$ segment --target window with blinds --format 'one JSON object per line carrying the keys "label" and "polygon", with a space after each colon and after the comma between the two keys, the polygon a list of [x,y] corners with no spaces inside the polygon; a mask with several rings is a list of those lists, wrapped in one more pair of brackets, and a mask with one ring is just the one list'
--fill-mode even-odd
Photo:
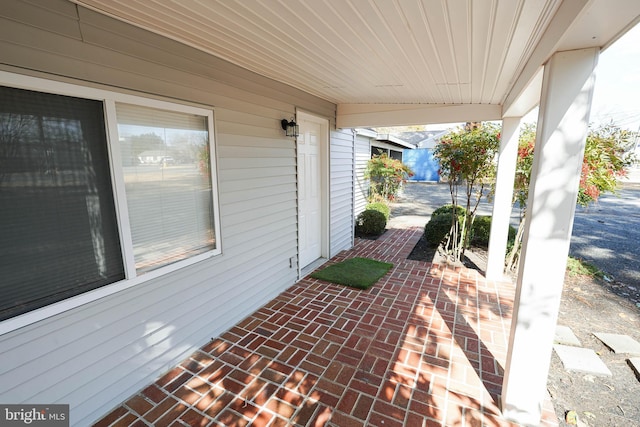
{"label": "window with blinds", "polygon": [[109,168],[103,104],[97,101],[31,91],[0,86],[0,294],[0,321],[125,278]]}
{"label": "window with blinds", "polygon": [[151,108],[136,105],[116,103],[120,150],[123,161],[123,170],[136,269],[139,274],[191,256],[215,249],[216,245],[212,214],[212,189],[209,156],[209,136],[206,117]]}
{"label": "window with blinds", "polygon": [[[36,90],[0,85],[0,296],[0,321],[32,311],[108,285],[114,286],[59,306],[61,311],[221,253],[219,248],[215,168],[215,152],[212,140],[213,114],[210,110],[88,88],[21,77],[16,85]],[[47,93],[59,89],[61,94]]]}

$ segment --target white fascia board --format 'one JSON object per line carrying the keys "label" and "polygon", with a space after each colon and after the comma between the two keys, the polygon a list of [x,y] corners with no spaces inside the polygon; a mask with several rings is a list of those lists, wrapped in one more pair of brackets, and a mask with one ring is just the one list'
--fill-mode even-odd
{"label": "white fascia board", "polygon": [[374,131],[369,129],[357,128],[355,130],[356,134],[362,136],[370,138],[375,138],[379,135]]}
{"label": "white fascia board", "polygon": [[382,141],[387,141],[392,144],[400,146],[406,148],[415,149],[416,147],[415,145],[402,140],[392,135],[388,134],[378,134],[378,135],[375,140]]}
{"label": "white fascia board", "polygon": [[475,121],[483,121],[500,120],[502,116],[502,106],[495,104],[337,104],[337,128],[377,127],[433,124]]}

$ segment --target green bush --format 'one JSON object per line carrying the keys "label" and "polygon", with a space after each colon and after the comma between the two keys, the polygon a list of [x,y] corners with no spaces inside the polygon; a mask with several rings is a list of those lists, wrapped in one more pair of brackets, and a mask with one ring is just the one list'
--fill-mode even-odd
{"label": "green bush", "polygon": [[[436,246],[443,242],[451,228],[451,219],[452,205],[448,204],[436,209],[433,213],[431,219],[425,226],[424,233],[425,237],[432,246]],[[492,220],[492,216],[477,216],[475,219],[471,228],[471,235],[470,240],[471,244],[484,247],[488,246]],[[514,227],[510,225],[508,235],[508,248],[513,247],[517,231]],[[464,219],[466,210],[462,206],[457,206],[458,220],[458,224],[461,224]]]}
{"label": "green bush", "polygon": [[512,250],[516,242],[517,229],[512,226],[509,226],[508,238],[507,245],[507,254],[509,254]]}
{"label": "green bush", "polygon": [[358,215],[356,219],[356,232],[363,235],[377,236],[381,234],[385,231],[386,223],[387,222],[384,214],[376,210],[367,209]]}
{"label": "green bush", "polygon": [[433,247],[437,247],[445,238],[449,232],[451,228],[451,217],[448,215],[439,215],[435,216],[432,216],[429,222],[425,225],[424,232],[424,236],[429,243]]}
{"label": "green bush", "polygon": [[471,230],[471,236],[470,240],[472,244],[475,244],[481,246],[486,246],[488,245],[491,226],[492,216],[477,216],[474,220]]}
{"label": "green bush", "polygon": [[[425,227],[425,238],[434,246],[440,244],[446,237],[451,227],[451,214],[453,210],[453,205],[447,204],[436,209],[433,213],[430,221]],[[474,221],[471,230],[470,242],[474,245],[487,247],[489,240],[492,218],[491,216],[477,216]],[[461,224],[464,219],[467,210],[461,206],[457,206],[458,224]],[[508,242],[512,247],[517,231],[514,227],[509,226]]]}
{"label": "green bush", "polygon": [[386,220],[388,221],[390,217],[390,208],[386,203],[382,202],[373,202],[367,204],[365,210],[374,210],[380,212],[384,214]]}
{"label": "green bush", "polygon": [[[471,231],[471,243],[480,246],[488,247],[491,226],[492,222],[492,216],[477,216],[474,221]],[[513,244],[517,231],[514,227],[510,225],[508,235],[508,245],[513,246]]]}
{"label": "green bush", "polygon": [[[453,204],[447,204],[436,209],[432,214],[430,221],[425,225],[424,236],[431,246],[437,246],[444,241],[450,231],[452,222],[451,217],[453,210]],[[456,208],[458,224],[462,223],[467,210],[464,207],[457,205]]]}
{"label": "green bush", "polygon": [[[432,217],[436,216],[445,215],[450,217],[452,213],[453,209],[453,205],[451,204],[447,204],[438,208],[432,213]],[[457,214],[460,220],[465,214],[466,216],[466,209],[463,207],[457,204],[456,208]]]}

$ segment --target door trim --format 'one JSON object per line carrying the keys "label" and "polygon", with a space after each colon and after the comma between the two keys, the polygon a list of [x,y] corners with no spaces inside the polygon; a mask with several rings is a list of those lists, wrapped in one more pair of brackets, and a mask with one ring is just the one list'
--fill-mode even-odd
{"label": "door trim", "polygon": [[[321,251],[320,260],[329,258],[330,246],[329,232],[330,224],[329,215],[330,211],[329,194],[329,178],[330,174],[329,161],[329,147],[330,143],[329,130],[329,121],[327,118],[310,113],[296,108],[296,121],[306,120],[321,125],[320,158],[319,174],[321,197],[320,196],[321,208],[321,230],[320,234],[321,242]],[[299,217],[300,213],[298,209],[297,218],[297,237],[298,249],[297,253],[298,259],[298,277],[301,278],[302,271],[306,266],[300,266],[300,249]],[[296,138],[296,162],[298,158],[298,142]],[[296,164],[296,182],[299,182],[298,168]],[[308,265],[315,265],[316,261]],[[298,199],[297,193],[295,198]]]}

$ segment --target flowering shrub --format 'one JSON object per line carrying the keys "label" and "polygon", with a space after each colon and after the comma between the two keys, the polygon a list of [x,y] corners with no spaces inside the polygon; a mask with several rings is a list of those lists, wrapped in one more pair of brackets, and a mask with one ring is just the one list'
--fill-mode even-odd
{"label": "flowering shrub", "polygon": [[626,176],[626,169],[634,162],[634,158],[625,154],[632,144],[633,132],[621,129],[611,124],[607,124],[591,130],[587,136],[585,152],[583,160],[578,198],[578,204],[584,206],[597,201],[600,195],[607,192],[615,193],[619,185],[619,178]]}
{"label": "flowering shrub", "polygon": [[527,205],[528,191],[533,160],[534,149],[536,134],[536,129],[535,124],[525,124],[520,132],[514,186],[514,202],[518,202],[521,208]]}
{"label": "flowering shrub", "polygon": [[380,197],[384,200],[394,200],[402,184],[406,181],[408,177],[413,176],[413,172],[409,167],[398,160],[390,158],[385,153],[379,156],[376,156],[369,160],[365,173],[365,178],[370,179],[370,201],[379,201]]}
{"label": "flowering shrub", "polygon": [[459,188],[463,188],[466,206],[466,214],[462,221],[457,221],[452,217],[450,234],[444,249],[450,255],[457,261],[461,261],[465,247],[469,241],[469,235],[467,231],[473,222],[477,207],[491,178],[495,176],[495,165],[494,160],[499,148],[500,132],[498,127],[489,123],[469,123],[463,128],[458,128],[444,136],[434,150],[434,156],[439,160],[440,166],[439,175],[448,181],[454,210],[457,203]]}
{"label": "flowering shrub", "polygon": [[[635,157],[625,154],[632,147],[633,132],[621,129],[611,124],[591,128],[587,137],[579,187],[578,204],[584,206],[597,201],[600,195],[607,192],[614,194],[619,185],[619,178],[626,176],[626,169],[635,161]],[[521,207],[526,207],[535,143],[535,125],[530,124],[523,127],[520,135],[514,189],[514,201],[518,201]]]}
{"label": "flowering shrub", "polygon": [[474,186],[483,184],[485,180],[492,177],[496,171],[493,162],[499,146],[500,134],[498,127],[488,123],[477,126],[469,126],[457,129],[444,136],[434,150],[434,156],[440,161],[440,168],[438,172],[441,177],[455,183],[459,182]]}
{"label": "flowering shrub", "polygon": [[[634,157],[625,153],[633,146],[634,133],[630,131],[621,129],[613,124],[609,124],[590,129],[587,138],[581,173],[577,203],[582,206],[586,206],[597,201],[600,195],[607,192],[614,194],[619,185],[619,178],[626,176],[626,169],[635,161]],[[521,210],[521,217],[520,224],[514,245],[507,257],[507,270],[516,268],[520,252],[521,241],[524,229],[524,219],[526,215],[526,207],[533,160],[536,130],[534,125],[530,124],[523,127],[520,135],[514,189],[514,200],[519,203]]]}

